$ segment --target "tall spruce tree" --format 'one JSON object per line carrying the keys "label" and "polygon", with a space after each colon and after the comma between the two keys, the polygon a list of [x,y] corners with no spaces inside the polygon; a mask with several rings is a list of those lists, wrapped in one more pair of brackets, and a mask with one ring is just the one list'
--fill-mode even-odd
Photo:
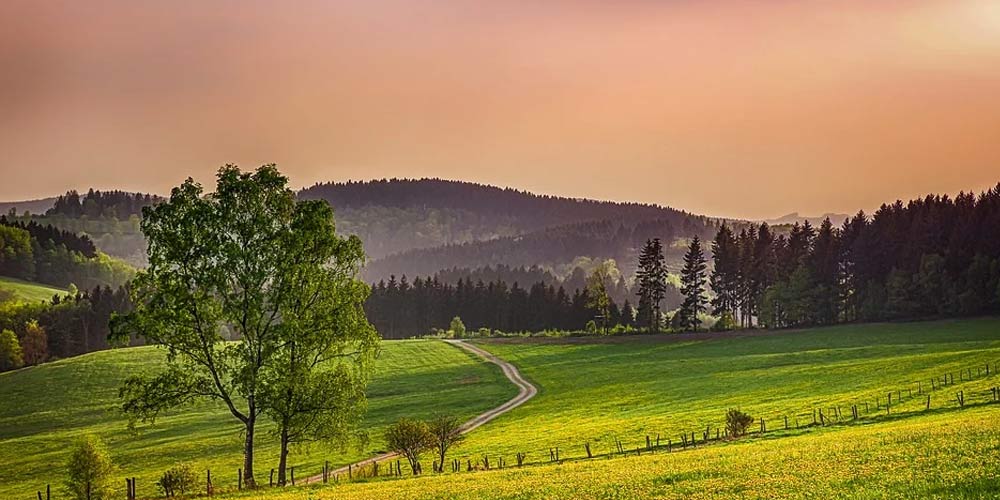
{"label": "tall spruce tree", "polygon": [[705,261],[705,255],[701,248],[701,242],[696,235],[684,255],[684,267],[681,271],[681,294],[685,296],[679,312],[681,329],[697,331],[702,321],[697,317],[706,310],[708,299],[705,295],[705,271],[707,267]]}
{"label": "tall spruce tree", "polygon": [[659,332],[660,320],[661,315],[660,306],[666,292],[666,270],[664,266],[664,259],[662,246],[658,237],[651,240],[647,240],[639,256],[637,275],[639,306],[637,316],[637,321],[640,326],[646,326],[652,332]]}
{"label": "tall spruce tree", "polygon": [[726,312],[735,313],[738,304],[739,252],[735,236],[724,222],[720,227],[712,244],[712,251],[714,262],[714,266],[710,279],[710,285],[715,295],[711,302],[713,314],[718,316]]}
{"label": "tall spruce tree", "polygon": [[682,329],[696,331],[700,325],[701,321],[698,316],[706,310],[707,298],[705,294],[706,274],[706,262],[699,238],[694,236],[684,257],[684,266],[681,273],[682,293],[684,299],[679,312],[679,323]]}

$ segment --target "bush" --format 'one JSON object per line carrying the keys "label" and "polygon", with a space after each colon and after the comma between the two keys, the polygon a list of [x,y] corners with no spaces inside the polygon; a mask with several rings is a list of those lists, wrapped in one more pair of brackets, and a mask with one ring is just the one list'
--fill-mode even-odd
{"label": "bush", "polygon": [[466,328],[460,317],[457,316],[452,319],[449,329],[449,332],[453,338],[463,338],[466,334]]}
{"label": "bush", "polygon": [[87,436],[77,443],[67,463],[68,478],[65,484],[69,497],[78,500],[109,500],[114,497],[111,479],[114,467],[107,449],[101,440],[92,436]]}
{"label": "bush", "polygon": [[592,335],[596,335],[598,332],[598,327],[595,321],[591,320],[586,323],[585,328],[586,333]]}
{"label": "bush", "polygon": [[163,494],[167,497],[173,497],[179,494],[184,495],[188,490],[192,490],[196,481],[194,472],[190,465],[182,464],[167,470],[160,479],[156,483]]}
{"label": "bush", "polygon": [[732,313],[725,310],[714,324],[710,330],[717,332],[735,330],[737,326],[735,319]]}
{"label": "bush", "polygon": [[0,331],[0,371],[12,370],[23,367],[23,352],[21,346],[17,337],[13,331],[7,329]]}
{"label": "bush", "polygon": [[728,435],[732,438],[737,438],[746,434],[748,428],[753,422],[753,417],[737,409],[729,409],[726,415],[726,427]]}

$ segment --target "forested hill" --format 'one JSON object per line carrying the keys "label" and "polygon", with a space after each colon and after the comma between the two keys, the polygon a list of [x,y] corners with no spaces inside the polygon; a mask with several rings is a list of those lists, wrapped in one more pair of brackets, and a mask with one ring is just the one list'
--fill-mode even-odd
{"label": "forested hill", "polygon": [[[455,245],[519,236],[552,227],[607,220],[638,222],[646,220],[656,220],[668,223],[679,230],[686,228],[696,232],[705,226],[706,219],[676,209],[647,204],[612,202],[538,195],[519,190],[464,182],[435,179],[393,179],[371,181],[318,184],[299,192],[301,199],[325,199],[336,209],[339,228],[362,238],[370,258],[377,260],[391,255],[418,249]],[[453,262],[429,272],[457,265],[470,265],[465,262]],[[539,263],[528,260],[519,260],[516,265]]]}
{"label": "forested hill", "polygon": [[[568,267],[577,257],[634,259],[634,246],[649,237],[659,237],[668,244],[676,238],[714,234],[714,221],[671,208],[648,204],[601,201],[539,195],[515,189],[436,179],[395,179],[317,184],[297,193],[301,199],[326,199],[334,208],[339,231],[360,236],[371,263],[364,276],[372,281],[392,275],[429,276],[444,269],[504,264],[511,266],[543,265],[564,275],[573,270]],[[145,266],[145,241],[138,227],[141,208],[163,198],[150,194],[90,190],[84,193],[72,191],[30,209],[33,215],[25,218],[19,204],[17,219],[23,222],[34,221],[88,236],[100,250],[137,266]],[[629,269],[635,262],[619,262],[623,269]]]}
{"label": "forested hill", "polygon": [[665,251],[668,268],[676,268],[683,254],[684,246],[671,244],[697,235],[702,238],[711,237],[717,228],[714,222],[682,219],[679,226],[662,219],[646,220],[610,219],[549,227],[521,235],[407,251],[374,260],[364,270],[365,277],[371,281],[396,276],[432,275],[441,270],[457,266],[472,269],[498,264],[517,267],[541,266],[565,277],[573,272],[577,259],[583,257],[595,260],[614,259],[624,275],[631,276],[635,271],[637,250],[647,239],[658,238],[667,243]]}

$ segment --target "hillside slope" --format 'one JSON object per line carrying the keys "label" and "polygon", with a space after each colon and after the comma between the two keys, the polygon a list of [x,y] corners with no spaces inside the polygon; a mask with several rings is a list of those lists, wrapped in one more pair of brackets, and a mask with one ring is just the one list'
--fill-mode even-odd
{"label": "hillside slope", "polygon": [[12,278],[0,276],[0,291],[5,291],[10,293],[14,298],[29,302],[50,301],[54,295],[62,295],[67,292],[62,289]]}
{"label": "hillside slope", "polygon": [[[81,434],[95,434],[106,440],[122,475],[137,476],[139,497],[156,497],[155,479],[167,468],[185,461],[200,471],[210,468],[221,487],[234,479],[242,461],[241,428],[221,404],[202,403],[172,411],[133,437],[126,430],[126,419],[116,410],[118,387],[127,376],[156,369],[165,353],[151,346],[99,352],[24,369],[0,374],[0,468],[8,479],[0,482],[0,498],[28,498],[49,483],[57,490],[64,478],[62,468],[69,447]],[[364,423],[371,441],[363,450],[318,444],[306,449],[293,449],[289,465],[297,467],[298,478],[306,470],[316,473],[327,459],[333,465],[345,465],[383,449],[382,428],[399,417],[428,418],[437,413],[449,413],[464,420],[505,402],[517,392],[497,367],[444,342],[422,341],[385,341],[373,381],[369,387],[369,410]],[[276,440],[271,434],[274,426],[262,423],[258,431],[258,478],[267,483],[267,471],[278,464]]]}

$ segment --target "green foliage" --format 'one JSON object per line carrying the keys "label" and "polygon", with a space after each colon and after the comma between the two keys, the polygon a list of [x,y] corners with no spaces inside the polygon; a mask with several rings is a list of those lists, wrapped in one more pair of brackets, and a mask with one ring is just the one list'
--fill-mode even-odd
{"label": "green foliage", "polygon": [[188,464],[181,464],[166,470],[157,482],[157,485],[165,497],[174,497],[179,495],[183,495],[188,491],[194,488],[196,481],[196,476],[192,467]]}
{"label": "green foliage", "polygon": [[13,331],[5,329],[0,332],[0,371],[10,370],[19,368],[24,365],[23,352],[19,340]]}
{"label": "green foliage", "polygon": [[754,420],[752,416],[737,409],[729,409],[726,414],[725,423],[725,427],[728,435],[732,438],[738,438],[744,435]]}
{"label": "green foliage", "polygon": [[438,469],[437,472],[443,472],[447,451],[452,447],[461,443],[465,439],[464,435],[460,433],[462,421],[454,415],[448,415],[443,414],[437,415],[427,422],[428,430],[431,437],[431,445],[437,452],[438,456],[437,465]]}
{"label": "green foliage", "polygon": [[35,273],[33,252],[30,234],[27,230],[0,224],[0,275],[24,279],[32,279]]}
{"label": "green foliage", "polygon": [[421,471],[419,460],[421,454],[434,446],[435,438],[426,422],[408,419],[404,417],[400,419],[394,424],[388,427],[385,432],[385,440],[389,449],[405,457],[409,462],[412,473],[417,476]]}
{"label": "green foliage", "polygon": [[717,332],[728,331],[736,329],[738,326],[732,312],[728,310],[723,310],[718,319],[714,324],[711,329]]}
{"label": "green foliage", "polygon": [[67,476],[65,487],[68,495],[75,500],[110,500],[115,497],[112,481],[112,475],[114,468],[110,455],[102,440],[92,436],[85,436],[77,442],[66,464]]}
{"label": "green foliage", "polygon": [[448,331],[451,338],[462,338],[466,336],[466,328],[464,324],[459,316],[455,316],[451,321],[450,326]]}
{"label": "green foliage", "polygon": [[647,241],[639,256],[636,278],[638,289],[639,301],[636,320],[640,327],[645,327],[654,332],[658,332],[661,324],[661,314],[660,305],[666,293],[667,272],[664,266],[663,248],[658,237]]}
{"label": "green foliage", "polygon": [[684,266],[681,273],[682,286],[681,290],[684,300],[678,313],[680,326],[685,330],[697,330],[701,323],[700,315],[706,310],[707,298],[705,294],[706,270],[706,263],[698,236],[692,239],[684,258]]}
{"label": "green foliage", "polygon": [[[321,201],[296,201],[285,177],[271,164],[247,174],[230,165],[218,170],[216,192],[204,196],[202,187],[190,179],[172,190],[169,200],[143,209],[142,230],[149,243],[149,267],[134,279],[136,311],[117,322],[117,336],[133,333],[167,348],[168,369],[156,377],[134,376],[122,388],[122,408],[136,419],[149,421],[162,411],[197,398],[216,398],[224,402],[233,417],[243,425],[245,434],[244,478],[248,486],[254,486],[253,455],[257,417],[263,412],[282,422],[282,434],[314,435],[312,424],[297,424],[296,416],[321,407],[323,416],[355,414],[353,404],[365,379],[365,368],[376,351],[377,339],[360,308],[368,289],[354,278],[364,257],[359,239],[337,237],[330,207]],[[358,371],[350,375],[347,368],[320,374],[315,366],[334,357],[349,360]],[[352,385],[342,394],[322,391],[314,384],[331,383]],[[223,329],[237,342],[223,343]]]}
{"label": "green foliage", "polygon": [[600,320],[602,331],[607,334],[608,325],[610,318],[610,312],[611,300],[608,294],[606,283],[611,280],[612,273],[618,273],[613,260],[608,260],[595,267],[587,281],[587,307],[594,311]]}

